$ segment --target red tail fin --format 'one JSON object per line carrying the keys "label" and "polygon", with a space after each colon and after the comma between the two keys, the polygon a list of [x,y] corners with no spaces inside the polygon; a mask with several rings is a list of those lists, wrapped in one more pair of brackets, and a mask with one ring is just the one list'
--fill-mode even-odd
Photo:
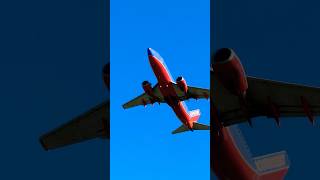
{"label": "red tail fin", "polygon": [[200,110],[198,109],[195,110],[191,111],[190,110],[189,114],[191,118],[192,123],[193,122],[197,122],[201,114],[200,115]]}

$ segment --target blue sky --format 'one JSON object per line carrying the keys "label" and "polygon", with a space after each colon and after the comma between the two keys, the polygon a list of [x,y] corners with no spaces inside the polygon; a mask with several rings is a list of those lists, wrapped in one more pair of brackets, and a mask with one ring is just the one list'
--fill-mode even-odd
{"label": "blue sky", "polygon": [[42,1],[38,0],[26,1],[20,0],[16,1],[0,1],[0,19],[1,23],[0,36],[0,76],[1,86],[0,91],[1,107],[0,111],[1,116],[0,139],[1,143],[0,156],[1,161],[0,165],[1,169],[0,179],[56,179],[107,179],[109,166],[108,165],[109,158],[107,141],[96,140],[49,152],[44,151],[38,141],[40,135],[66,122],[78,114],[99,103],[106,97],[101,74],[102,68],[107,61],[106,54],[107,49],[103,15],[106,7],[102,1],[90,1],[76,0],[64,1],[60,0],[50,1]]}
{"label": "blue sky", "polygon": [[[166,104],[143,107],[136,107],[125,111],[121,105],[144,92],[140,84],[145,80],[155,84],[156,80],[148,61],[147,48],[151,47],[160,53],[164,59],[173,77],[183,76],[189,85],[209,88],[209,62],[210,56],[209,19],[210,13],[209,1],[170,1],[166,0],[158,1],[135,1],[125,0],[123,1],[111,1],[111,179],[147,179],[209,179],[209,132],[189,132],[172,136],[170,132],[181,125],[172,110]],[[209,102],[205,100],[196,101],[190,100],[187,104],[190,110],[200,108],[202,113],[199,122],[209,123]]]}
{"label": "blue sky", "polygon": [[[317,54],[319,51],[320,31],[320,27],[318,23],[320,14],[319,9],[320,3],[316,1],[306,1],[290,0],[279,1],[275,0],[265,1],[261,1],[247,0],[243,1],[231,0],[226,0],[214,5],[211,19],[215,21],[211,33],[214,43],[212,47],[212,51],[222,47],[228,47],[233,48],[241,59],[243,65],[248,75],[264,78],[298,83],[320,87],[319,76],[319,58]],[[286,179],[319,179],[318,166],[320,159],[320,147],[318,141],[320,134],[320,129],[316,127],[312,127],[307,118],[291,118],[281,119],[281,128],[277,128],[273,119],[259,118],[253,121],[254,127],[252,130],[247,124],[241,126],[251,149],[255,155],[261,155],[278,151],[286,150],[292,163]]]}

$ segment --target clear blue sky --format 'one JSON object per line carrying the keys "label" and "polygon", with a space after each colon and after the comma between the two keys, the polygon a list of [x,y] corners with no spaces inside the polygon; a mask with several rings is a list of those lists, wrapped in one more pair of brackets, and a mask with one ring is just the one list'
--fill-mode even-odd
{"label": "clear blue sky", "polygon": [[[171,109],[166,104],[143,107],[136,107],[125,111],[121,105],[144,92],[140,84],[145,80],[155,84],[156,80],[148,61],[147,48],[151,47],[160,53],[164,59],[173,77],[183,76],[189,85],[209,88],[209,68],[210,50],[209,25],[210,10],[209,1],[174,1],[164,0],[150,1],[144,0],[138,1],[125,0],[111,2],[111,176],[111,180],[126,179],[152,180],[175,179],[209,179],[209,132],[188,132],[183,134],[171,135],[171,131],[182,125]],[[202,113],[199,122],[209,123],[209,102],[205,100],[196,101],[190,100],[187,104],[190,110],[200,108]]]}
{"label": "clear blue sky", "polygon": [[[243,1],[231,0],[219,1],[220,4],[214,7],[212,20],[217,21],[211,30],[211,35],[214,39],[214,45],[212,50],[222,47],[227,47],[234,48],[240,58],[246,70],[248,75],[315,86],[320,86],[319,74],[319,57],[318,57],[320,37],[319,33],[320,31],[319,21],[320,13],[319,9],[320,3],[316,1],[310,1],[286,0],[280,1],[276,0],[264,1],[247,0]],[[253,121],[254,127],[252,130],[247,124],[241,126],[251,149],[255,155],[259,155],[284,150],[288,153],[291,165],[286,179],[319,179],[320,146],[318,142],[320,135],[320,129],[311,126],[307,118],[290,118],[282,119],[281,128],[277,128],[273,120],[264,118],[259,118]]]}
{"label": "clear blue sky", "polygon": [[101,102],[105,97],[104,89],[101,72],[103,66],[106,62],[106,40],[103,15],[106,10],[104,1],[64,0],[45,1],[35,0],[27,1],[20,0],[16,1],[0,1],[0,20],[1,24],[0,35],[0,80],[1,84],[0,93],[1,105],[0,112],[1,116],[0,139],[1,143],[0,156],[1,161],[0,165],[1,169],[0,179],[28,179],[41,180],[46,179],[50,180],[65,179],[108,179],[108,150],[107,141],[95,140],[86,143],[74,145],[60,150],[46,152],[41,147],[38,140],[41,134],[67,121],[91,107]]}

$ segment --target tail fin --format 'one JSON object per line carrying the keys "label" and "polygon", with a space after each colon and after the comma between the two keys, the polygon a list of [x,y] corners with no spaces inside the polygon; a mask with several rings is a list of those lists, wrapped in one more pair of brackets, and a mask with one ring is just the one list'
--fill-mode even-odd
{"label": "tail fin", "polygon": [[[206,124],[197,123],[198,120],[200,116],[200,110],[198,109],[192,111],[190,111],[189,114],[191,121],[192,123],[193,121],[193,125],[192,129],[195,130],[210,130],[210,126],[204,125]],[[183,132],[191,130],[187,127],[188,126],[182,125],[181,126],[172,132],[172,134],[182,133]]]}
{"label": "tail fin", "polygon": [[[210,126],[203,124],[195,122],[193,122],[193,130],[210,130]],[[187,127],[188,126],[182,125],[181,126],[172,132],[172,134],[182,133],[183,132],[191,130]]]}
{"label": "tail fin", "polygon": [[199,109],[197,109],[189,112],[189,116],[191,117],[191,121],[193,122],[197,122],[200,117],[201,114]]}

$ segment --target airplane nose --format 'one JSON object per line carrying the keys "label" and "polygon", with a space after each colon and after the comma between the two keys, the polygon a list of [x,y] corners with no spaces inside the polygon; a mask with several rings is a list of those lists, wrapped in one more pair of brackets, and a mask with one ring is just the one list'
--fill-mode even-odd
{"label": "airplane nose", "polygon": [[152,56],[156,58],[158,61],[163,62],[163,58],[161,57],[159,53],[151,48],[149,48],[147,49],[148,55],[148,56]]}
{"label": "airplane nose", "polygon": [[150,48],[147,49],[148,55],[149,56],[153,56],[153,52],[154,50]]}

